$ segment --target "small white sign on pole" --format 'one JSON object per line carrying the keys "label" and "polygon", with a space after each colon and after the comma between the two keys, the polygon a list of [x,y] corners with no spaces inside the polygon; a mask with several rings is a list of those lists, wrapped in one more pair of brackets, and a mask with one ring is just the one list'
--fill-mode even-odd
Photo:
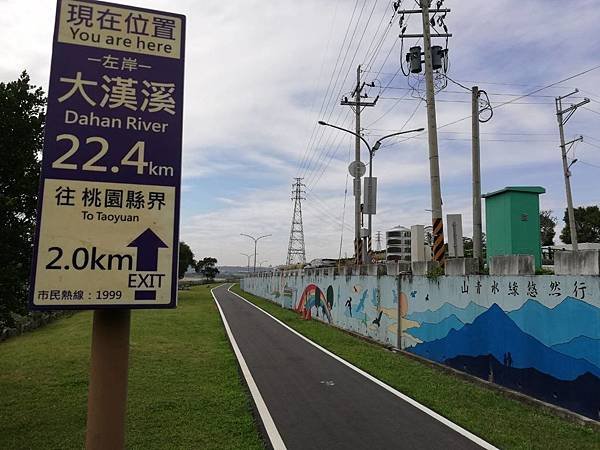
{"label": "small white sign on pole", "polygon": [[364,177],[364,214],[376,214],[377,185],[377,177]]}
{"label": "small white sign on pole", "polygon": [[462,214],[448,214],[447,217],[448,241],[448,249],[450,257],[460,258],[464,257],[464,245],[463,241],[462,218]]}

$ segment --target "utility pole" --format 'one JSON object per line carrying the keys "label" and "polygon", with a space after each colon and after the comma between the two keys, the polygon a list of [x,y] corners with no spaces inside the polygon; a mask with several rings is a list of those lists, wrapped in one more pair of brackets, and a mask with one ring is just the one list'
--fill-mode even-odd
{"label": "utility pole", "polygon": [[482,221],[481,198],[481,183],[480,160],[480,132],[479,109],[479,90],[478,86],[472,86],[472,176],[473,228],[473,258],[477,259],[478,268],[482,266]]}
{"label": "utility pole", "polygon": [[256,271],[256,267],[257,249],[257,244],[260,239],[271,236],[271,234],[265,235],[260,236],[256,238],[250,235],[242,233],[239,234],[246,237],[247,237],[253,240],[254,242],[254,260],[253,273],[257,272]]}
{"label": "utility pole", "polygon": [[[442,60],[447,57],[447,51],[440,46],[431,46],[431,38],[448,38],[453,36],[447,32],[447,27],[444,22],[446,15],[451,10],[441,8],[443,1],[437,1],[437,8],[430,9],[431,0],[419,0],[420,9],[398,11],[402,15],[401,24],[405,14],[421,14],[423,30],[422,34],[405,34],[406,27],[402,28],[401,38],[423,38],[423,54],[419,46],[411,47],[406,59],[409,63],[409,73],[418,74],[422,71],[421,55],[424,55],[427,115],[428,121],[428,138],[431,193],[431,203],[433,238],[433,260],[443,263],[445,255],[442,202],[439,164],[434,82],[434,70],[446,70],[447,65],[442,64]],[[437,15],[438,26],[443,27],[445,33],[438,33],[431,35],[431,24]],[[434,14],[433,18],[429,14]]]}
{"label": "utility pole", "polygon": [[[360,163],[360,154],[361,140],[359,136],[361,132],[360,121],[361,107],[373,107],[377,103],[378,97],[372,102],[361,102],[361,93],[366,83],[361,83],[361,65],[357,66],[357,77],[356,86],[352,94],[356,101],[349,101],[346,96],[341,102],[341,105],[353,107],[355,114],[355,128],[356,132],[355,145],[355,161]],[[354,244],[356,265],[362,262],[366,264],[367,260],[367,252],[363,245],[361,238],[362,219],[361,204],[361,187],[360,176],[356,172],[353,183],[353,190],[355,198],[355,237]]]}
{"label": "utility pole", "polygon": [[423,39],[425,62],[426,97],[427,105],[428,129],[429,158],[430,162],[431,198],[432,219],[433,231],[433,260],[442,263],[445,256],[443,226],[443,216],[439,165],[436,112],[434,90],[433,71],[431,45],[430,22],[429,10],[430,0],[421,0],[423,27]]}
{"label": "utility pole", "polygon": [[301,200],[305,200],[303,188],[305,186],[302,182],[302,178],[294,178],[295,182],[292,186],[292,199],[294,202],[294,209],[290,234],[286,264],[290,265],[296,262],[306,264],[305,248],[302,217]]}
{"label": "utility pole", "polygon": [[[582,137],[566,142],[564,136],[564,126],[578,108],[590,102],[589,98],[584,98],[584,100],[563,110],[562,107],[562,100],[579,92],[577,88],[576,90],[564,96],[555,98],[557,119],[559,127],[561,155],[562,159],[566,193],[570,232],[573,251],[578,251],[578,243],[572,196],[570,181],[571,174],[570,170],[570,166],[567,159],[568,152],[574,143],[583,139]],[[569,149],[566,148],[569,144]]]}
{"label": "utility pole", "polygon": [[252,255],[250,254],[241,253],[239,254],[243,255],[247,257],[247,273],[251,272],[250,271],[250,259]]}

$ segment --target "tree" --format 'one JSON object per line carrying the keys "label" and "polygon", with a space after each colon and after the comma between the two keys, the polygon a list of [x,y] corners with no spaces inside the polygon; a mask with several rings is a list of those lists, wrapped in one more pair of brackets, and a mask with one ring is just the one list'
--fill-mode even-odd
{"label": "tree", "polygon": [[195,266],[194,255],[190,247],[184,242],[179,242],[179,258],[178,275],[179,279],[183,278],[189,266]]}
{"label": "tree", "polygon": [[[468,237],[463,237],[463,241],[464,253],[465,257],[473,257],[473,242],[472,238]],[[485,233],[482,233],[482,260],[486,259],[487,252],[486,241],[486,237]]]}
{"label": "tree", "polygon": [[[600,208],[597,206],[590,206],[588,207],[579,207],[574,209],[576,227],[578,242],[596,243],[600,243]],[[571,238],[568,211],[565,210],[564,218],[565,226],[562,231],[560,237],[563,242],[567,244],[571,244]]]}
{"label": "tree", "polygon": [[16,81],[0,84],[0,232],[2,236],[0,242],[0,324],[13,325],[12,313],[24,314],[26,310],[26,301],[31,263],[40,170],[40,157],[43,144],[46,99],[42,89],[31,85],[29,75],[24,71]]}
{"label": "tree", "polygon": [[210,257],[206,257],[196,263],[196,272],[201,274],[209,280],[212,281],[220,271],[217,267],[216,269],[217,259]]}
{"label": "tree", "polygon": [[540,213],[540,222],[541,244],[543,246],[550,246],[554,245],[555,227],[557,223],[557,218],[552,215],[552,210],[541,210]]}

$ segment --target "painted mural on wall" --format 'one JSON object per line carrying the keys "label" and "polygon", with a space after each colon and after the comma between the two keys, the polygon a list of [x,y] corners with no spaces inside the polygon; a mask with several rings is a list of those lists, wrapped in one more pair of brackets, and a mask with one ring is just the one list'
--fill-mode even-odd
{"label": "painted mural on wall", "polygon": [[564,407],[598,420],[600,416],[600,282],[598,277],[548,276],[528,277],[482,277],[457,278],[453,277],[442,277],[433,282],[425,278],[415,277],[401,281],[402,290],[408,301],[407,312],[403,317],[402,345],[405,350]]}
{"label": "painted mural on wall", "polygon": [[[441,277],[436,280],[414,276],[287,276],[278,274],[243,280],[243,288],[247,291],[279,303],[282,307],[294,309],[306,319],[317,320],[364,335],[384,344],[400,347],[408,351],[590,417],[600,421],[600,277],[542,276],[495,277],[491,276]],[[399,327],[402,336],[398,342]]]}
{"label": "painted mural on wall", "polygon": [[293,309],[305,319],[313,319],[322,321],[338,327],[364,335],[384,344],[398,347],[398,297],[397,280],[393,277],[379,277],[363,276],[359,277],[307,276],[286,276],[276,274],[268,277],[243,279],[244,290],[271,300],[286,308]]}

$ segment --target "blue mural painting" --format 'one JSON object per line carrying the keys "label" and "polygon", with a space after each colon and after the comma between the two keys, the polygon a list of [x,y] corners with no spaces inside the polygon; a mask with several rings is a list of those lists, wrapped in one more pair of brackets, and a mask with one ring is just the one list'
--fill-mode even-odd
{"label": "blue mural painting", "polygon": [[412,278],[406,288],[418,293],[409,301],[408,312],[404,317],[402,342],[405,350],[580,413],[596,420],[600,419],[600,306],[598,302],[598,277],[546,277],[465,277],[460,284],[448,277],[442,277],[436,282]]}
{"label": "blue mural painting", "polygon": [[277,274],[242,280],[245,291],[276,301],[283,307],[294,309],[304,316],[361,334],[382,343],[398,347],[415,354],[598,420],[600,416],[600,276],[526,276],[504,277],[480,276],[427,278],[414,276],[347,276],[292,274]]}

